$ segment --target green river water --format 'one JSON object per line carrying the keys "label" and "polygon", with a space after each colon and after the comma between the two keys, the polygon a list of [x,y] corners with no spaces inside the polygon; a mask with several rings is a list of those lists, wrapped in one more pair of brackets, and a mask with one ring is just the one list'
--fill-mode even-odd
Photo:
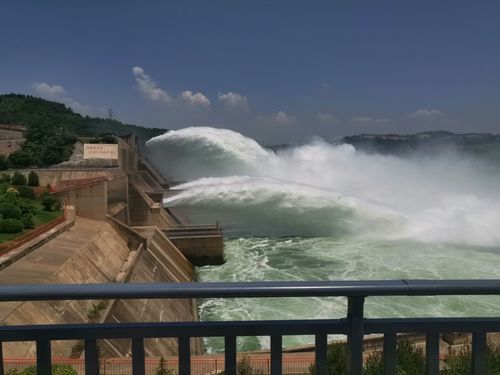
{"label": "green river water", "polygon": [[[366,242],[350,240],[337,240],[330,238],[302,238],[249,237],[225,240],[227,262],[221,266],[209,266],[197,268],[199,281],[240,281],[382,279],[419,278],[435,279],[478,278],[498,278],[500,261],[500,248],[467,247],[409,242]],[[200,302],[200,315],[202,320],[304,319],[341,317],[346,315],[346,300],[342,298],[263,298],[259,299],[211,299]],[[451,297],[371,297],[366,300],[366,316],[374,317],[473,316],[498,316],[500,312],[500,297],[479,296]],[[253,350],[269,346],[269,337],[247,337],[239,339],[240,350]],[[288,346],[312,343],[313,338],[306,336],[286,336],[283,345]],[[205,341],[210,352],[223,350],[223,338],[212,338]]]}

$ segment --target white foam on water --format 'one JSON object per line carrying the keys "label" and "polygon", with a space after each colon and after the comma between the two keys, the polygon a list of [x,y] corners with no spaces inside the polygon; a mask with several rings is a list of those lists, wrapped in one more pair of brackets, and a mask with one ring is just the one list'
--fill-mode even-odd
{"label": "white foam on water", "polygon": [[[459,247],[448,245],[406,241],[400,242],[368,242],[350,239],[340,240],[327,237],[321,238],[304,238],[246,237],[226,240],[225,249],[227,263],[221,266],[207,266],[198,269],[198,278],[203,281],[325,280],[392,279],[425,278],[429,279],[484,278],[498,278],[498,266],[500,262],[500,249]],[[346,300],[342,298],[303,298],[263,299],[213,299],[204,301],[200,306],[200,317],[204,320],[241,320],[339,318],[346,316]],[[482,296],[451,297],[371,297],[366,300],[366,313],[368,317],[495,316],[500,315],[500,297]],[[252,350],[268,347],[268,342],[263,338],[243,338],[240,343],[240,350]],[[283,343],[287,346],[301,345],[315,342],[310,336],[286,336]],[[207,344],[212,351],[224,350],[223,340],[208,339]]]}

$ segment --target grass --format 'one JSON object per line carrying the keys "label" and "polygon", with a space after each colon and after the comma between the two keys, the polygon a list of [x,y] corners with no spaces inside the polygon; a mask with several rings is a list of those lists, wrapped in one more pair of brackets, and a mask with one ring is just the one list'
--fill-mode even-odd
{"label": "grass", "polygon": [[[63,210],[53,211],[47,211],[43,210],[43,207],[39,201],[35,201],[35,205],[37,209],[37,213],[34,215],[35,229],[40,226],[49,222],[59,217],[63,214]],[[17,233],[0,233],[0,243],[3,243],[15,239],[15,238],[24,234],[34,229],[25,229],[24,231]]]}
{"label": "grass", "polygon": [[53,211],[45,211],[44,212],[43,207],[39,201],[38,200],[35,204],[37,208],[37,213],[38,214],[34,215],[35,227],[39,227],[38,226],[49,222],[55,219],[63,214],[63,210]]}
{"label": "grass", "polygon": [[23,232],[17,233],[0,233],[0,243],[6,242],[11,240],[17,237],[25,232],[24,230]]}

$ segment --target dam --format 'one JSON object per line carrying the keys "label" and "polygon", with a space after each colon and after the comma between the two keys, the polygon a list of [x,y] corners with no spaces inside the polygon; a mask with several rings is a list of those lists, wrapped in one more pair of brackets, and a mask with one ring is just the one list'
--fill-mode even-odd
{"label": "dam", "polygon": [[[65,214],[40,233],[4,247],[0,259],[0,297],[2,301],[0,337],[4,369],[14,366],[13,357],[21,356],[36,364],[38,372],[49,375],[51,364],[69,364],[88,374],[113,373],[151,374],[156,370],[161,356],[165,356],[168,369],[180,374],[237,373],[236,368],[244,359],[240,352],[247,352],[253,367],[266,374],[307,373],[313,364],[318,372],[325,375],[333,339],[346,338],[341,344],[346,348],[346,362],[349,374],[360,374],[371,355],[382,355],[387,373],[395,373],[398,342],[408,341],[425,350],[427,373],[436,375],[448,356],[468,342],[473,342],[474,373],[483,374],[487,342],[497,341],[498,318],[451,317],[413,318],[398,310],[393,317],[372,317],[373,306],[386,308],[388,301],[406,298],[404,307],[422,306],[422,297],[464,295],[468,297],[500,296],[499,280],[414,280],[410,278],[370,281],[342,280],[292,281],[256,281],[255,277],[268,277],[270,271],[282,271],[282,280],[290,280],[289,266],[295,279],[303,277],[295,262],[304,262],[310,255],[298,250],[336,249],[336,267],[348,258],[351,248],[341,241],[333,244],[331,238],[306,238],[307,231],[314,227],[324,231],[333,223],[338,233],[348,234],[346,222],[334,223],[339,211],[352,222],[374,212],[363,225],[380,229],[387,223],[393,226],[400,216],[385,209],[302,185],[281,186],[278,181],[251,175],[253,165],[246,161],[246,176],[207,178],[184,183],[174,190],[145,158],[136,152],[133,138],[118,139],[120,157],[117,163],[104,168],[90,165],[68,165],[37,171],[43,184],[65,201]],[[312,203],[313,213],[326,213],[315,226],[302,226],[304,237],[230,238],[225,252],[221,224],[185,207],[195,202],[211,202],[207,209],[261,209],[252,212],[269,230],[297,228],[294,214],[299,210],[303,219],[312,216],[305,205],[319,200],[334,212],[314,211],[318,207]],[[301,305],[316,308],[318,301],[325,304],[319,314],[307,319],[290,316],[296,306],[281,299],[291,297]],[[281,157],[262,150],[249,141],[259,164],[269,156],[266,167],[283,164]],[[330,258],[312,262],[315,273],[328,269]],[[210,305],[230,319],[205,315],[199,322],[199,312],[210,313]],[[220,282],[228,273],[238,275],[238,282]],[[314,341],[298,347],[293,341],[298,337]],[[298,196],[296,188],[303,195],[300,204],[288,204]],[[231,208],[220,203],[220,196],[230,198]],[[240,304],[240,317],[233,318],[234,304]],[[275,196],[281,199],[282,207],[274,205]],[[260,351],[247,345],[258,341]],[[186,217],[197,219],[195,224],[188,224]],[[244,266],[233,261],[237,254]],[[201,266],[196,276],[192,268]],[[263,192],[266,202],[256,195]],[[196,282],[198,277],[210,282]]]}
{"label": "dam", "polygon": [[[138,152],[136,138],[131,136],[124,139],[118,138],[119,158],[115,166],[107,168],[93,167],[87,160],[84,166],[62,167],[36,170],[42,186],[50,186],[52,193],[64,201],[64,216],[48,225],[37,229],[21,241],[10,241],[0,248],[0,285],[15,284],[101,284],[154,283],[158,282],[179,283],[195,281],[193,265],[218,264],[223,262],[223,234],[219,225],[190,226],[173,212],[164,209],[162,203],[163,196],[170,186]],[[106,299],[86,301],[13,302],[0,304],[0,321],[2,325],[14,325],[27,322],[34,324],[98,323],[178,321],[179,317],[189,321],[198,321],[198,307],[195,299],[173,300],[136,300]],[[36,356],[36,343],[23,342],[19,343],[3,343],[4,358],[32,358]],[[131,355],[131,343],[126,340],[104,340],[101,345],[102,357],[121,357]],[[145,343],[146,356],[177,355],[176,340],[163,339]],[[83,352],[83,341],[55,343],[52,348],[53,356],[63,358],[79,358]],[[192,346],[192,354],[203,354],[201,339],[195,339]]]}

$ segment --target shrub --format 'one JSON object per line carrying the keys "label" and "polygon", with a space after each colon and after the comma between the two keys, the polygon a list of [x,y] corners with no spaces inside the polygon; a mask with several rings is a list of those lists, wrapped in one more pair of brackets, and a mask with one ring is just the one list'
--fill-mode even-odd
{"label": "shrub", "polygon": [[155,371],[155,375],[173,375],[174,373],[172,369],[169,369],[167,368],[165,358],[164,360],[163,355],[160,359],[159,364]]}
{"label": "shrub", "polygon": [[34,219],[32,215],[23,215],[20,220],[25,228],[27,229],[31,229],[35,228],[35,223]]}
{"label": "shrub", "polygon": [[34,164],[34,155],[29,151],[21,150],[19,150],[9,155],[8,160],[12,166],[12,167],[17,168],[22,168],[29,167]]}
{"label": "shrub", "polygon": [[117,142],[114,136],[109,134],[105,135],[101,135],[100,143],[111,144],[116,144]]}
{"label": "shrub", "polygon": [[16,219],[0,219],[0,232],[3,233],[17,233],[21,232],[24,228],[23,224],[20,220]]}
{"label": "shrub", "polygon": [[87,319],[88,317],[89,321],[96,322],[100,317],[102,309],[103,311],[107,306],[108,302],[104,300],[101,301],[97,303],[93,303],[87,314]]}
{"label": "shrub", "polygon": [[1,182],[0,180],[0,195],[3,195],[7,190],[10,186],[10,183],[5,182]]}
{"label": "shrub", "polygon": [[19,197],[19,193],[16,188],[14,188],[10,186],[8,186],[5,191],[1,194],[0,195],[0,206],[4,205],[5,204],[10,204],[17,205],[20,198]]}
{"label": "shrub", "polygon": [[[52,365],[52,375],[78,375],[77,371],[73,366],[65,364],[63,365],[60,364],[56,365]],[[20,370],[16,369],[12,369],[7,372],[7,375],[37,375],[37,371],[36,366],[30,366]]]}
{"label": "shrub", "polygon": [[[236,374],[239,375],[255,375],[262,374],[262,372],[255,370],[251,365],[250,357],[246,354],[241,357],[241,358],[238,362],[236,368]],[[218,373],[221,375],[225,375],[225,371],[222,371]]]}
{"label": "shrub", "polygon": [[17,170],[13,175],[11,179],[11,181],[12,185],[23,186],[27,184],[27,180],[25,176],[19,172]]}
{"label": "shrub", "polygon": [[3,155],[0,155],[0,170],[6,170],[10,168],[10,163],[8,159]]}
{"label": "shrub", "polygon": [[0,183],[6,183],[10,184],[11,182],[11,177],[9,173],[2,173],[0,177]]}
{"label": "shrub", "polygon": [[32,188],[28,186],[22,186],[22,185],[17,187],[17,191],[19,192],[19,196],[23,198],[32,199],[32,200],[35,199],[35,194]]}
{"label": "shrub", "polygon": [[[402,341],[398,343],[396,351],[396,374],[415,375],[425,374],[425,365],[426,365],[424,353],[422,349],[417,347],[408,341]],[[371,355],[367,358],[364,374],[367,375],[380,375],[384,374],[383,367],[383,352],[378,352]]]}
{"label": "shrub", "polygon": [[3,219],[20,219],[22,215],[22,212],[20,208],[15,205],[15,203],[11,202],[6,202],[4,201],[0,203],[0,214]]}
{"label": "shrub", "polygon": [[70,358],[80,358],[83,352],[85,347],[84,342],[83,340],[79,340],[71,347],[71,351]]}
{"label": "shrub", "polygon": [[17,207],[21,210],[22,214],[22,216],[27,215],[35,215],[37,212],[37,208],[35,205],[33,200],[27,199],[18,199],[16,202]]}
{"label": "shrub", "polygon": [[38,174],[34,171],[30,171],[30,172],[28,175],[28,185],[34,187],[39,186],[39,178]]}
{"label": "shrub", "polygon": [[239,362],[238,360],[236,371],[237,375],[252,375],[260,373],[253,369],[251,365],[250,357],[248,355],[244,355],[240,360]]}
{"label": "shrub", "polygon": [[36,366],[30,366],[23,369],[18,369],[14,368],[9,370],[6,374],[9,375],[37,375]]}
{"label": "shrub", "polygon": [[[327,359],[327,373],[330,375],[343,375],[347,374],[346,366],[347,364],[347,360],[346,345],[343,343],[335,343],[328,346]],[[315,365],[311,365],[309,370],[311,375],[316,375],[316,370]]]}
{"label": "shrub", "polygon": [[[467,375],[471,374],[472,358],[471,348],[468,346],[457,352],[452,351],[446,356],[444,361],[445,365],[445,368],[442,373],[444,375]],[[497,345],[489,344],[487,348],[486,359],[486,374],[500,374],[500,347]]]}
{"label": "shrub", "polygon": [[70,365],[65,364],[65,365],[60,364],[58,365],[53,365],[52,368],[52,374],[55,375],[78,375],[78,373],[74,367]]}
{"label": "shrub", "polygon": [[[425,356],[422,349],[416,347],[408,341],[403,341],[398,344],[396,351],[396,374],[415,375],[420,375],[425,373]],[[335,343],[329,346],[327,356],[327,373],[330,375],[343,375],[347,374],[347,360],[346,345],[343,343]],[[377,352],[369,356],[364,367],[363,375],[384,375],[383,362],[383,352]],[[310,375],[316,374],[315,365],[310,366]]]}
{"label": "shrub", "polygon": [[53,195],[46,193],[45,193],[42,198],[42,202],[41,200],[42,205],[46,211],[51,211],[59,209],[61,204],[59,198]]}

